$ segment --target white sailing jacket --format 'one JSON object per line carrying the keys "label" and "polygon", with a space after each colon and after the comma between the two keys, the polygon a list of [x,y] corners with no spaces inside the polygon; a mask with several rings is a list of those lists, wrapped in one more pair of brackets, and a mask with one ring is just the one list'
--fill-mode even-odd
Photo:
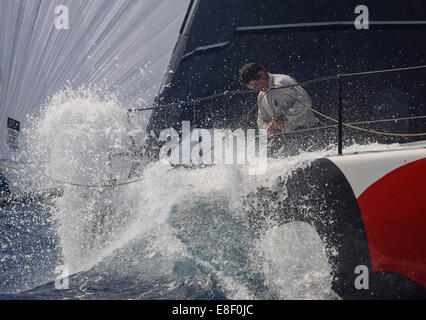
{"label": "white sailing jacket", "polygon": [[[301,127],[313,127],[319,122],[311,110],[301,103],[302,102],[308,106],[312,106],[312,102],[307,92],[301,87],[301,86],[289,87],[291,88],[282,89],[291,96],[296,98],[299,102],[285,94],[279,89],[270,91],[265,95],[264,91],[259,92],[258,99],[259,103],[258,108],[258,119],[257,123],[259,128],[266,128],[266,125],[278,116],[284,116],[285,120],[283,132],[287,132],[295,130]],[[269,88],[279,87],[297,84],[297,82],[291,77],[287,75],[269,73]]]}

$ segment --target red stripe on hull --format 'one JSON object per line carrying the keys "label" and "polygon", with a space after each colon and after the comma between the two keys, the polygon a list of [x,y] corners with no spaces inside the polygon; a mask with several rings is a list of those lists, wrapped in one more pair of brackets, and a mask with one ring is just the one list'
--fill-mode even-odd
{"label": "red stripe on hull", "polygon": [[415,281],[426,288],[426,158],[412,162],[394,170],[367,188],[358,198],[358,202],[362,215],[367,235],[370,250],[373,272],[384,271],[390,271],[399,273]]}

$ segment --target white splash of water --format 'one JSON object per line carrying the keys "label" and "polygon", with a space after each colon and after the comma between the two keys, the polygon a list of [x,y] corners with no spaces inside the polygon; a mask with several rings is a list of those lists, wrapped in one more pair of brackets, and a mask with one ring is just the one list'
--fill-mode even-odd
{"label": "white splash of water", "polygon": [[331,299],[336,298],[331,288],[331,271],[322,242],[315,230],[309,224],[300,222],[293,222],[283,225],[274,227],[267,231],[257,243],[258,251],[263,253],[263,268],[267,281],[268,285],[276,291],[280,299]]}
{"label": "white splash of water", "polygon": [[65,261],[71,272],[77,271],[90,266],[90,262],[115,239],[132,214],[132,208],[128,208],[129,198],[120,190],[113,190],[106,188],[90,188],[81,186],[105,185],[110,184],[112,180],[125,177],[125,172],[112,172],[112,155],[128,152],[129,123],[126,111],[113,96],[103,97],[92,91],[82,89],[77,91],[65,90],[55,95],[45,107],[41,117],[33,120],[31,128],[25,134],[27,145],[26,156],[30,165],[26,171],[32,170],[35,188],[42,185],[46,187],[59,185],[64,187],[64,195],[56,200],[55,205],[56,217],[59,222],[58,233],[60,237]]}
{"label": "white splash of water", "polygon": [[[308,165],[313,159],[335,154],[331,149],[280,159],[269,159],[267,172],[261,176],[248,176],[243,166],[225,165],[193,170],[178,169],[169,172],[170,166],[160,162],[150,164],[144,168],[143,178],[138,182],[114,188],[90,188],[60,183],[65,187],[64,195],[55,201],[55,216],[58,222],[58,232],[65,261],[72,273],[89,269],[112,256],[134,240],[144,240],[147,245],[140,249],[140,258],[132,256],[132,264],[144,262],[158,255],[166,257],[168,261],[193,255],[195,251],[208,248],[204,241],[211,241],[211,257],[201,262],[219,279],[221,287],[231,299],[259,298],[252,294],[243,280],[233,276],[232,272],[238,273],[238,263],[233,265],[229,258],[221,255],[220,248],[232,247],[239,235],[231,229],[223,235],[212,229],[214,224],[207,226],[208,240],[199,234],[194,234],[194,243],[190,238],[185,244],[181,232],[188,232],[170,223],[176,208],[190,213],[180,225],[193,227],[191,221],[209,213],[196,205],[200,201],[232,217],[237,217],[241,199],[261,185],[273,188],[279,176],[288,176],[297,168]],[[110,155],[129,152],[129,132],[133,135],[141,134],[129,121],[126,110],[114,97],[101,95],[89,90],[65,90],[54,96],[46,106],[41,117],[33,120],[33,126],[25,133],[30,172],[36,181],[35,185],[52,186],[64,181],[84,185],[103,185],[111,183],[114,179],[119,182],[127,180],[129,166],[124,165],[128,158],[121,158],[121,165],[113,167]],[[320,299],[334,298],[331,288],[330,269],[324,249],[315,231],[305,224],[290,224],[273,228],[254,243],[256,269],[263,274],[266,283],[272,293],[281,298]],[[151,271],[146,271],[147,265],[137,267],[147,275],[159,272],[171,273],[172,263],[162,266],[153,264]],[[353,146],[353,150],[381,150],[392,147],[377,145]],[[120,261],[116,261],[113,268],[120,270]],[[123,266],[123,274],[130,271]]]}

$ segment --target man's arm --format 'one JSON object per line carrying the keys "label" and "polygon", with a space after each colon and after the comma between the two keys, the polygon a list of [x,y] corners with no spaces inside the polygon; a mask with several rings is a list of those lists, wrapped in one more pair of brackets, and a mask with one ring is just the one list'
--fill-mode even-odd
{"label": "man's arm", "polygon": [[[285,123],[285,116],[281,115],[278,115],[275,119],[271,119],[269,115],[266,111],[264,105],[261,103],[265,101],[260,101],[258,105],[258,115],[257,124],[259,129],[265,129],[269,132],[267,133],[273,134],[278,133],[283,130]],[[265,97],[260,95],[259,95],[260,98]],[[268,103],[267,100],[266,103]]]}
{"label": "man's arm", "polygon": [[[312,101],[308,93],[300,86],[296,86],[294,87],[286,88],[278,91],[277,93],[279,96],[277,99],[281,108],[281,113],[285,115],[287,128],[288,132],[294,130],[301,126],[307,127],[311,127],[315,125],[319,122],[312,111],[307,108],[312,106]],[[297,84],[296,80],[286,75],[280,82],[280,86]]]}

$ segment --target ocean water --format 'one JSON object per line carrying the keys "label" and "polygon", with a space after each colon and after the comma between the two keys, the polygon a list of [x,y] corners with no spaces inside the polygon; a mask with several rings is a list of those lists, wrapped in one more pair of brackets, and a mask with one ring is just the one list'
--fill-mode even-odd
{"label": "ocean water", "polygon": [[[13,174],[27,190],[37,190],[60,186],[65,190],[61,197],[33,205],[8,207],[0,210],[0,299],[340,299],[331,289],[332,275],[327,256],[328,252],[315,230],[307,223],[293,222],[281,225],[270,223],[261,234],[255,232],[246,221],[247,210],[256,210],[260,215],[267,209],[263,203],[271,200],[265,195],[254,208],[245,206],[245,200],[260,187],[274,189],[278,179],[285,179],[296,169],[308,165],[313,159],[335,154],[335,148],[307,153],[283,159],[269,159],[267,173],[257,176],[249,176],[243,165],[222,165],[193,169],[182,168],[170,171],[170,165],[161,161],[143,165],[143,175],[140,180],[112,188],[95,186],[127,181],[132,159],[126,155],[129,151],[129,134],[143,141],[143,133],[129,120],[125,107],[115,98],[92,90],[82,89],[73,91],[68,89],[60,92],[50,99],[38,117],[28,119],[31,124],[23,133],[23,151],[15,161],[26,164]],[[378,150],[395,147],[376,144],[350,146],[347,151]],[[58,267],[69,272],[68,289],[58,289]]]}

